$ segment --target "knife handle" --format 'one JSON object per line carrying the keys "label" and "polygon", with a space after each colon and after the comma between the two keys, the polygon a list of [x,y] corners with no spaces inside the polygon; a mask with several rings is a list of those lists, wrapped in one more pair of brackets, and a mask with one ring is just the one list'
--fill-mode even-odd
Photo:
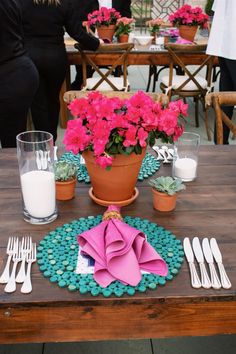
{"label": "knife handle", "polygon": [[218,262],[218,267],[220,275],[222,287],[225,289],[230,289],[231,287],[232,286],[230,281],[227,275],[224,267],[222,263]]}
{"label": "knife handle", "polygon": [[211,280],[211,284],[214,289],[219,289],[221,288],[221,284],[217,274],[216,271],[215,267],[213,263],[209,263],[210,275]]}
{"label": "knife handle", "polygon": [[191,284],[193,288],[199,288],[201,287],[201,283],[196,270],[195,265],[195,264],[190,262],[189,265],[190,270]]}
{"label": "knife handle", "polygon": [[206,269],[205,264],[201,262],[200,264],[199,262],[201,277],[201,283],[203,288],[207,289],[211,288],[211,282]]}

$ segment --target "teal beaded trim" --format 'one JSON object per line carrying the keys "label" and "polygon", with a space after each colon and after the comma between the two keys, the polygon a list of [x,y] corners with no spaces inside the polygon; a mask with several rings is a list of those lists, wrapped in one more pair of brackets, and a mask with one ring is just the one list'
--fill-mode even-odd
{"label": "teal beaded trim", "polygon": [[124,216],[124,222],[144,232],[147,236],[148,241],[164,259],[168,265],[168,275],[164,277],[153,274],[143,274],[140,283],[136,286],[127,286],[118,281],[112,282],[108,287],[104,288],[100,287],[94,279],[92,274],[77,274],[74,272],[76,268],[78,251],[78,246],[76,238],[77,235],[99,224],[102,220],[102,215],[92,216],[75,220],[70,223],[57,228],[48,234],[41,240],[37,249],[37,260],[40,270],[45,277],[62,288],[66,288],[70,291],[78,291],[82,294],[90,293],[93,296],[103,295],[105,297],[113,296],[120,297],[125,294],[132,296],[137,292],[145,292],[150,289],[155,289],[166,284],[166,282],[171,280],[176,276],[180,269],[184,258],[183,248],[180,240],[176,239],[176,236],[169,231],[158,225],[147,220],[136,217]]}
{"label": "teal beaded trim", "polygon": [[[160,162],[153,156],[149,153],[145,153],[147,154],[143,160],[140,171],[138,176],[138,180],[141,181],[151,176],[157,171],[159,170],[160,166]],[[80,154],[75,155],[70,152],[66,152],[68,153],[64,153],[61,157],[60,160],[66,160],[75,163],[77,166],[77,178],[79,182],[91,183],[90,182],[90,178],[89,176],[85,165],[80,163]]]}

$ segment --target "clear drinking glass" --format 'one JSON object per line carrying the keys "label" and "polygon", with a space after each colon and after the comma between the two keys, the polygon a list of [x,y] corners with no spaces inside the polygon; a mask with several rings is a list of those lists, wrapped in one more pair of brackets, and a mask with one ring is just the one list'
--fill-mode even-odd
{"label": "clear drinking glass", "polygon": [[16,138],[17,144],[17,154],[19,167],[23,205],[23,210],[24,220],[33,224],[45,224],[51,222],[57,218],[56,196],[55,189],[55,183],[53,167],[54,159],[54,154],[53,137],[50,133],[42,131],[28,131],[20,133]]}
{"label": "clear drinking glass", "polygon": [[174,147],[174,154],[172,168],[172,173],[174,178],[181,178],[185,182],[193,181],[197,176],[198,157],[198,153],[200,142],[200,135],[195,133],[188,132],[184,132],[175,144]]}

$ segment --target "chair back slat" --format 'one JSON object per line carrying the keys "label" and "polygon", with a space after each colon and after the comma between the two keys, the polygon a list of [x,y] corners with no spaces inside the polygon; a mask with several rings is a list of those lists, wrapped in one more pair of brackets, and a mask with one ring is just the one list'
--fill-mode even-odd
{"label": "chair back slat", "polygon": [[210,107],[211,106],[212,106],[215,112],[216,128],[216,144],[223,144],[223,123],[228,127],[233,134],[233,138],[235,138],[236,136],[236,124],[233,123],[225,113],[222,109],[222,106],[232,106],[236,105],[236,92],[233,92],[227,91],[225,92],[215,92],[207,94],[205,98],[206,106]]}
{"label": "chair back slat", "polygon": [[86,87],[87,77],[87,71],[86,66],[91,64],[91,66],[99,76],[99,78],[96,82],[92,88],[92,90],[99,89],[100,85],[105,81],[113,91],[119,91],[119,89],[113,81],[109,77],[112,73],[119,65],[123,65],[123,87],[127,89],[127,63],[128,55],[134,46],[134,43],[119,43],[101,44],[99,48],[98,52],[107,53],[107,54],[116,52],[120,54],[116,59],[112,61],[112,63],[109,67],[105,67],[107,71],[105,73],[97,66],[93,60],[89,55],[90,51],[84,51],[80,45],[77,42],[74,47],[79,50],[82,59],[83,77],[83,86]]}

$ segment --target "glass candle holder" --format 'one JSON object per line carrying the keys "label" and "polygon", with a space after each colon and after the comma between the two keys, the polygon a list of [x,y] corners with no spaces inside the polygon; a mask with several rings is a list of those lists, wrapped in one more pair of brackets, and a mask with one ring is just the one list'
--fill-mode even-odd
{"label": "glass candle holder", "polygon": [[21,187],[23,203],[23,210],[24,220],[32,224],[45,224],[51,222],[57,218],[56,196],[55,189],[55,182],[53,166],[54,160],[54,154],[53,137],[50,133],[41,131],[30,131],[21,133],[16,137],[17,145],[17,154],[19,167]]}
{"label": "glass candle holder", "polygon": [[195,133],[184,132],[175,144],[174,147],[174,154],[172,168],[172,174],[174,178],[181,178],[185,182],[194,181],[197,176],[198,157],[198,153],[200,142],[200,135]]}

